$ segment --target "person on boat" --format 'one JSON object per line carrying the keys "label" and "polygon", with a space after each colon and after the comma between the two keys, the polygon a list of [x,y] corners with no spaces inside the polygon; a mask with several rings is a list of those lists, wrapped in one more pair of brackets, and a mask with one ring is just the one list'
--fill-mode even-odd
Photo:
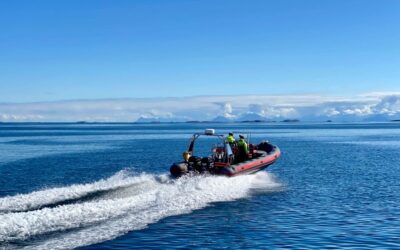
{"label": "person on boat", "polygon": [[244,136],[243,135],[239,135],[239,139],[237,143],[238,148],[239,150],[237,158],[238,163],[246,160],[249,152],[249,148]]}
{"label": "person on boat", "polygon": [[231,131],[226,138],[226,141],[230,144],[234,144],[236,141],[234,137],[234,135]]}

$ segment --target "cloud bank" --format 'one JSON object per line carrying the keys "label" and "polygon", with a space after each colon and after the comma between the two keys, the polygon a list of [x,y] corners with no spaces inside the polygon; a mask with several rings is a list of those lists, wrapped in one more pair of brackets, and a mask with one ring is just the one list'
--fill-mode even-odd
{"label": "cloud bank", "polygon": [[177,98],[116,99],[79,100],[27,103],[0,103],[0,121],[5,122],[74,122],[78,121],[97,122],[174,122],[197,121],[217,121],[221,122],[263,120],[269,121],[287,119],[299,119],[303,121],[323,121],[327,120],[340,121],[382,121],[400,119],[400,93],[394,92],[392,93],[372,93],[348,97],[327,96],[319,95],[299,95],[261,96],[257,95],[239,96],[201,96]]}

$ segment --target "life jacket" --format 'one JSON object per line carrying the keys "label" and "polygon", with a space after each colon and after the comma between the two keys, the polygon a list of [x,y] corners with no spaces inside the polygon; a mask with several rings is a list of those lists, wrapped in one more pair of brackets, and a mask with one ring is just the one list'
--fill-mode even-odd
{"label": "life jacket", "polygon": [[232,136],[230,135],[226,137],[226,141],[229,143],[234,143],[235,142],[235,138]]}
{"label": "life jacket", "polygon": [[244,139],[239,139],[239,141],[237,143],[238,147],[242,149],[245,153],[246,154],[248,154],[249,151],[247,143]]}

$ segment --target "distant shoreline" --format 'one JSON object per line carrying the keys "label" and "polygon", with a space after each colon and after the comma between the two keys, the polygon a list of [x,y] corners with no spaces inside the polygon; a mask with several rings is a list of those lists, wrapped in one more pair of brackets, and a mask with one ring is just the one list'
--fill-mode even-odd
{"label": "distant shoreline", "polygon": [[149,125],[154,124],[152,125],[163,124],[333,124],[337,123],[342,124],[353,124],[360,123],[364,124],[377,123],[399,123],[400,120],[376,121],[329,121],[331,120],[325,121],[310,121],[288,120],[283,120],[281,121],[237,121],[227,122],[205,121],[197,121],[175,122],[56,122],[52,121],[34,122],[18,122],[14,121],[12,122],[8,122],[0,121],[0,125],[3,124],[59,124],[78,125],[82,125],[105,124],[128,124],[135,125],[133,124],[144,125]]}

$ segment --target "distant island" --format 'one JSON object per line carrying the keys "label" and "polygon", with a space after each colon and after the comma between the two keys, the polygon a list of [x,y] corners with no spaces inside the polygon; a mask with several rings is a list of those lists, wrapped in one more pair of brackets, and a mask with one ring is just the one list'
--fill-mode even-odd
{"label": "distant island", "polygon": [[[139,124],[148,124],[173,123],[184,123],[191,124],[210,123],[258,123],[276,123],[279,121],[271,120],[250,120],[236,121],[232,121],[232,120],[224,122],[225,121],[217,121],[213,120],[203,121],[194,120],[186,121],[162,121],[156,120],[150,121],[152,120],[147,121],[139,120],[132,123]],[[292,123],[295,122],[300,122],[300,120],[296,119],[287,119],[283,120],[278,122]]]}
{"label": "distant island", "polygon": [[256,119],[258,120],[249,120],[239,121],[242,123],[273,123],[277,121],[272,120],[260,120]]}
{"label": "distant island", "polygon": [[298,119],[287,119],[280,121],[283,122],[292,123],[295,122],[300,122],[300,120]]}
{"label": "distant island", "polygon": [[213,121],[203,121],[193,120],[191,121],[187,121],[184,123],[209,123]]}

